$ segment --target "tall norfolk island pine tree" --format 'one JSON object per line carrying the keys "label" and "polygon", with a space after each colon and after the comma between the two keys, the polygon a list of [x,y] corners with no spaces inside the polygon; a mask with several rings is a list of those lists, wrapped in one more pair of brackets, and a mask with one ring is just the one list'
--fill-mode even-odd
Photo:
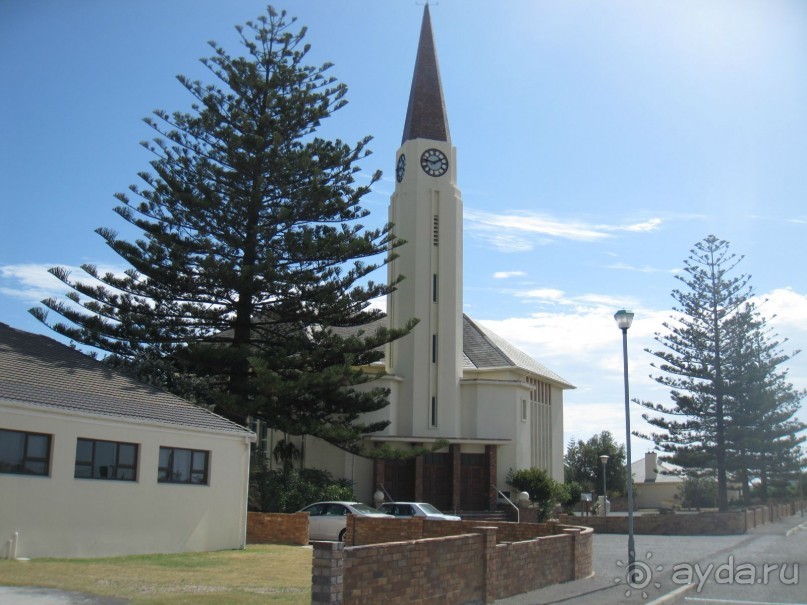
{"label": "tall norfolk island pine tree", "polygon": [[687,288],[671,293],[678,305],[674,322],[665,323],[666,334],[656,334],[655,340],[666,348],[658,351],[647,350],[662,362],[652,366],[663,373],[652,378],[670,389],[672,406],[665,406],[645,401],[637,402],[662,416],[642,416],[661,431],[648,436],[674,463],[690,470],[715,469],[717,476],[719,509],[728,510],[727,483],[730,472],[745,481],[764,467],[768,472],[798,455],[801,431],[806,427],[793,419],[803,395],[786,382],[786,373],[776,369],[793,356],[780,353],[778,341],[771,339],[764,320],[750,300],[753,293],[748,275],[730,275],[742,258],[730,253],[728,242],[711,235],[696,244],[685,262],[685,275],[677,277]]}
{"label": "tall norfolk island pine tree", "polygon": [[787,372],[778,368],[792,357],[781,352],[781,344],[767,326],[767,321],[758,311],[754,303],[748,303],[741,311],[735,314],[727,324],[730,347],[726,356],[727,362],[726,381],[731,403],[731,421],[727,427],[727,466],[741,486],[744,499],[750,498],[750,482],[752,478],[759,479],[761,496],[767,497],[769,484],[780,488],[800,472],[800,446],[807,438],[803,433],[807,426],[796,418],[804,393],[796,390],[787,380]]}
{"label": "tall norfolk island pine tree", "polygon": [[369,136],[351,146],[339,140],[323,140],[315,135],[321,122],[345,104],[346,86],[325,75],[330,65],[306,66],[305,28],[292,34],[293,20],[269,7],[266,15],[237,29],[247,57],[233,57],[212,41],[213,57],[201,60],[215,78],[210,86],[181,76],[177,78],[195,99],[192,113],[155,111],[146,121],[158,134],[152,142],[142,144],[157,157],[150,163],[154,173],[139,173],[146,187],[130,186],[133,199],[118,193],[117,214],[144,234],[135,242],[125,241],[109,228],[96,231],[130,267],[124,275],[100,274],[94,266],[83,265],[84,281],[74,280],[64,268],[50,271],[71,288],[66,301],[46,299],[42,304],[68,321],[50,322],[44,308],[31,309],[34,315],[71,340],[105,351],[121,364],[143,369],[148,378],[170,385],[182,384],[175,376],[192,376],[205,385],[200,399],[228,417],[242,421],[250,414],[287,433],[315,435],[351,451],[359,451],[362,435],[381,429],[386,423],[362,424],[359,415],[388,405],[386,389],[354,387],[371,379],[357,368],[381,359],[383,346],[410,330],[371,329],[346,338],[333,328],[364,326],[380,318],[380,312],[369,307],[370,300],[385,294],[399,282],[376,284],[367,276],[390,261],[399,242],[388,226],[370,231],[357,222],[369,214],[358,204],[371,186],[356,186],[357,162],[368,154]]}

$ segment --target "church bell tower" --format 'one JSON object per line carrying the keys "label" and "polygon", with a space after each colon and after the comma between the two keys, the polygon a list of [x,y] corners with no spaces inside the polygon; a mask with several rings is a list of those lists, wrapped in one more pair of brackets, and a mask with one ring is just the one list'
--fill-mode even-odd
{"label": "church bell tower", "polygon": [[398,434],[423,437],[450,438],[460,436],[460,380],[462,372],[462,200],[456,184],[456,152],[451,142],[431,25],[428,2],[425,7],[401,146],[395,157],[395,191],[391,198],[389,219],[394,225],[394,234],[407,242],[397,250],[399,257],[389,265],[390,276],[401,275],[405,278],[388,298],[388,312],[391,327],[401,327],[412,317],[420,320],[411,334],[392,343],[388,352],[389,371],[402,379],[397,417]]}

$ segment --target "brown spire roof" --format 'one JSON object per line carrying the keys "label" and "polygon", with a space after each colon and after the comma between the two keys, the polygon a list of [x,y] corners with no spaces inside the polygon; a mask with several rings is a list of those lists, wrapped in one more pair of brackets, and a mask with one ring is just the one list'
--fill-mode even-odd
{"label": "brown spire roof", "polygon": [[407,141],[419,138],[448,142],[450,138],[447,119],[431,25],[428,2],[424,8],[424,12],[416,61],[412,82],[409,101],[402,139],[402,144]]}

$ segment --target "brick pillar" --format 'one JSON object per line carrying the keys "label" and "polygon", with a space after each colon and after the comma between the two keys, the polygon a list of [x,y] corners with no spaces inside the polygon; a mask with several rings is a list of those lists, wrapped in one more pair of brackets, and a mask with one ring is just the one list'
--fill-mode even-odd
{"label": "brick pillar", "polygon": [[475,532],[481,533],[483,538],[482,546],[483,574],[484,579],[482,601],[486,604],[495,603],[497,596],[498,580],[497,576],[496,553],[497,527],[480,526],[472,529]]}
{"label": "brick pillar", "polygon": [[314,549],[312,571],[312,596],[311,601],[312,605],[342,605],[343,601],[344,553],[344,545],[339,542],[313,542]]}
{"label": "brick pillar", "polygon": [[489,499],[488,506],[489,510],[497,510],[497,505],[498,495],[495,487],[497,484],[497,453],[498,447],[495,445],[486,445],[485,448],[486,457],[488,465],[488,481]]}
{"label": "brick pillar", "polygon": [[454,511],[463,511],[461,499],[461,446],[458,444],[452,444],[450,447],[451,462],[452,482],[452,507]]}
{"label": "brick pillar", "polygon": [[379,486],[383,486],[385,482],[385,460],[381,459],[375,459],[373,462],[373,487],[372,492],[374,493]]}
{"label": "brick pillar", "polygon": [[563,581],[569,581],[578,579],[578,548],[579,546],[577,538],[580,533],[580,530],[575,528],[566,528],[562,532],[570,537],[570,556],[568,572],[568,576],[558,580]]}

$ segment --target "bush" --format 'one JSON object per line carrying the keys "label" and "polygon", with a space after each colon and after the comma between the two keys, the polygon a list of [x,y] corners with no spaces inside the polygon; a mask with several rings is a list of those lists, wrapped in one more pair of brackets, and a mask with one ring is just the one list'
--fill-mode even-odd
{"label": "bush", "polygon": [[560,485],[564,490],[563,497],[559,498],[559,502],[566,513],[572,513],[580,501],[584,488],[581,484],[575,481],[571,481]]}
{"label": "bush", "polygon": [[683,507],[690,508],[712,507],[716,506],[717,500],[717,482],[711,477],[696,477],[685,477],[679,491]]}
{"label": "bush", "polygon": [[253,461],[250,478],[249,508],[254,511],[290,513],[298,511],[305,506],[314,502],[328,500],[344,500],[351,501],[355,499],[352,482],[344,479],[335,479],[326,471],[318,469],[295,469],[286,464],[282,469],[268,470],[264,456],[257,456]]}
{"label": "bush", "polygon": [[538,511],[537,520],[543,522],[549,518],[553,510],[555,503],[569,498],[568,493],[564,486],[551,478],[545,470],[536,467],[516,471],[510,470],[506,479],[508,484],[518,491],[523,491],[528,493],[531,501]]}

